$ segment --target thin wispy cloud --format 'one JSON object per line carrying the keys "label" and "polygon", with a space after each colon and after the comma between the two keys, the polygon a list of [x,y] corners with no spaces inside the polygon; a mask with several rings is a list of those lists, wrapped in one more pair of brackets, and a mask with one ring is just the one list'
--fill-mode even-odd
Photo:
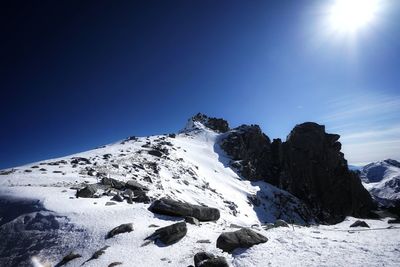
{"label": "thin wispy cloud", "polygon": [[400,97],[391,95],[381,94],[369,94],[360,96],[350,95],[331,100],[327,103],[326,112],[321,119],[327,126],[327,130],[331,132],[336,132],[340,134],[343,145],[343,151],[350,163],[357,164],[362,164],[387,158],[391,158],[400,159]]}

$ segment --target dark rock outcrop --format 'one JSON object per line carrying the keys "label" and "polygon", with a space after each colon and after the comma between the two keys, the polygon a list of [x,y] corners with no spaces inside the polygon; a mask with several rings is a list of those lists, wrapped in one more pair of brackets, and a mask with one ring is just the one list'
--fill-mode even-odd
{"label": "dark rock outcrop", "polygon": [[196,254],[195,253],[194,260],[195,267],[229,267],[229,266],[225,258],[220,256],[216,256],[210,253],[204,252],[200,252]]}
{"label": "dark rock outcrop", "polygon": [[267,242],[269,240],[264,236],[247,228],[243,228],[239,230],[232,232],[227,232],[223,233],[218,237],[217,241],[216,246],[226,252],[230,253],[234,250],[238,248],[248,248],[254,245]]}
{"label": "dark rock outcrop", "polygon": [[187,232],[187,227],[185,222],[180,222],[168,226],[157,229],[154,233],[145,239],[145,240],[149,240],[160,241],[165,245],[167,246],[175,243],[182,239],[186,234]]}
{"label": "dark rock outcrop", "polygon": [[267,177],[271,177],[271,170],[272,168],[271,164],[272,160],[271,153],[271,143],[269,138],[263,133],[258,125],[246,126],[248,125],[243,125],[237,128],[236,128],[229,133],[226,138],[223,139],[220,144],[223,150],[235,161],[232,167],[236,167],[245,178],[249,180],[258,180]]}
{"label": "dark rock outcrop", "polygon": [[120,190],[124,189],[126,184],[124,182],[111,178],[103,177],[101,181],[101,184],[107,186]]}
{"label": "dark rock outcrop", "polygon": [[349,170],[343,153],[340,152],[341,144],[338,140],[340,136],[335,134],[329,134],[325,132],[325,127],[315,123],[308,122],[295,126],[284,143],[279,139],[274,139],[272,143],[268,137],[262,133],[258,126],[241,126],[227,133],[225,138],[220,141],[220,146],[232,159],[232,166],[236,168],[243,177],[249,180],[263,180],[289,192],[301,200],[308,206],[319,221],[327,223],[336,223],[341,221],[348,215],[359,217],[368,217],[375,206],[370,195],[362,185],[357,174]]}
{"label": "dark rock outcrop", "polygon": [[229,125],[227,121],[223,119],[219,118],[217,118],[209,117],[203,114],[199,113],[197,114],[190,119],[193,121],[197,121],[201,123],[208,128],[217,132],[224,133],[228,131],[229,131]]}
{"label": "dark rock outcrop", "polygon": [[185,217],[188,216],[193,217],[201,221],[215,221],[219,219],[220,213],[218,209],[214,208],[200,206],[187,203],[179,202],[171,199],[165,198],[161,198],[161,199],[154,201],[149,208],[151,212],[164,215]]}
{"label": "dark rock outcrop", "polygon": [[357,221],[350,225],[350,227],[365,227],[369,228],[370,227],[365,221],[357,220]]}
{"label": "dark rock outcrop", "polygon": [[132,231],[133,231],[133,225],[132,223],[128,223],[126,224],[122,224],[114,228],[110,231],[108,233],[106,237],[106,239],[114,237],[116,235],[123,233],[128,233]]}
{"label": "dark rock outcrop", "polygon": [[95,195],[97,191],[97,189],[96,185],[87,185],[87,186],[77,191],[76,196],[76,197],[87,198],[93,198]]}
{"label": "dark rock outcrop", "polygon": [[388,224],[400,224],[400,218],[396,218],[398,219],[390,219],[388,220]]}

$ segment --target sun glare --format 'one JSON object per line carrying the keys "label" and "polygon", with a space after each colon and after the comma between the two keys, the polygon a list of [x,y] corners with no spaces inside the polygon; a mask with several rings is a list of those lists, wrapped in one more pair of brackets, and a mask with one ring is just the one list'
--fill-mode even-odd
{"label": "sun glare", "polygon": [[380,0],[335,0],[332,5],[329,9],[329,23],[333,30],[343,33],[352,33],[356,32],[362,28],[364,28],[371,24],[376,18],[378,12],[380,8]]}

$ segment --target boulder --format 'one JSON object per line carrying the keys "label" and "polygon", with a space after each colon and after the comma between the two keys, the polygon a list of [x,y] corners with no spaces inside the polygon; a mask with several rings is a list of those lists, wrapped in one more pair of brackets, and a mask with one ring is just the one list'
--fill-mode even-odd
{"label": "boulder", "polygon": [[165,245],[167,246],[175,243],[182,239],[186,234],[187,232],[187,227],[185,222],[180,222],[168,226],[157,229],[152,235],[148,236],[145,240],[149,240],[160,241]]}
{"label": "boulder", "polygon": [[133,225],[132,223],[129,223],[125,224],[121,224],[121,225],[114,228],[110,231],[108,233],[106,237],[106,239],[114,237],[116,235],[123,233],[128,233],[132,231],[133,231]]}
{"label": "boulder", "polygon": [[125,183],[121,181],[111,178],[103,177],[101,181],[101,184],[104,185],[120,190],[124,189],[125,187]]}
{"label": "boulder", "polygon": [[91,198],[95,197],[96,191],[97,193],[97,189],[96,185],[88,185],[82,189],[79,189],[76,194],[76,197],[87,198]]}
{"label": "boulder", "polygon": [[200,252],[194,255],[194,266],[197,267],[229,267],[229,266],[225,258],[220,256],[216,256],[210,253],[204,252]]}
{"label": "boulder", "polygon": [[218,209],[185,203],[166,198],[161,198],[161,199],[154,201],[149,208],[151,212],[164,215],[185,217],[188,216],[193,217],[201,221],[217,221],[220,217],[220,213]]}
{"label": "boulder", "polygon": [[227,232],[223,233],[218,237],[216,246],[226,252],[231,253],[238,248],[248,248],[254,245],[267,242],[268,240],[266,237],[248,228],[244,228],[233,232]]}
{"label": "boulder", "polygon": [[365,227],[369,228],[370,227],[365,221],[357,220],[357,221],[350,225],[350,227]]}
{"label": "boulder", "polygon": [[70,253],[63,258],[59,263],[55,265],[55,267],[59,267],[62,266],[75,259],[83,257],[79,254],[77,254],[70,252],[72,253]]}
{"label": "boulder", "polygon": [[135,190],[148,191],[148,188],[142,185],[134,180],[129,180],[127,183],[126,181],[125,188],[128,189],[135,191]]}

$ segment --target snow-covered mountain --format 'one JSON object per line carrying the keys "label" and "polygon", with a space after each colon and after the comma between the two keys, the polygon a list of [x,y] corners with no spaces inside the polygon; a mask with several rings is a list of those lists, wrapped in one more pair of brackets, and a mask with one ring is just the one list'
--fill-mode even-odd
{"label": "snow-covered mountain", "polygon": [[[33,163],[0,172],[0,235],[0,266],[192,266],[194,254],[204,251],[226,259],[228,266],[305,266],[376,265],[395,266],[398,262],[400,235],[392,233],[398,229],[387,229],[387,220],[366,220],[370,227],[383,228],[379,231],[349,230],[348,226],[356,220],[350,217],[336,226],[318,226],[308,206],[295,196],[266,182],[245,180],[230,166],[231,160],[219,146],[221,138],[226,138],[225,124],[218,120],[211,120],[205,116],[189,120],[187,126],[177,134],[130,138],[92,150],[60,158]],[[252,230],[250,239],[259,239],[258,244],[246,249],[237,249],[232,252],[224,249],[222,233],[236,231],[243,228]],[[185,217],[171,216],[182,212],[192,214],[183,230],[174,227],[164,238],[160,232],[163,227],[182,221]],[[166,212],[157,212],[154,204],[166,198],[195,206],[183,206],[176,210],[167,203],[159,206]],[[148,242],[148,236],[169,241],[170,235],[180,237],[171,244]],[[209,207],[219,212],[211,221],[206,218]],[[207,265],[196,261],[195,266],[223,266],[227,265]],[[289,227],[274,227],[285,225],[281,220],[294,224]],[[247,247],[248,239],[240,247]],[[119,231],[126,232],[115,235]]]}
{"label": "snow-covered mountain", "polygon": [[379,161],[371,163],[363,167],[360,171],[360,177],[363,181],[364,185],[369,191],[373,197],[383,205],[387,206],[391,206],[396,202],[400,203],[400,162],[392,159],[386,159],[388,160]]}

